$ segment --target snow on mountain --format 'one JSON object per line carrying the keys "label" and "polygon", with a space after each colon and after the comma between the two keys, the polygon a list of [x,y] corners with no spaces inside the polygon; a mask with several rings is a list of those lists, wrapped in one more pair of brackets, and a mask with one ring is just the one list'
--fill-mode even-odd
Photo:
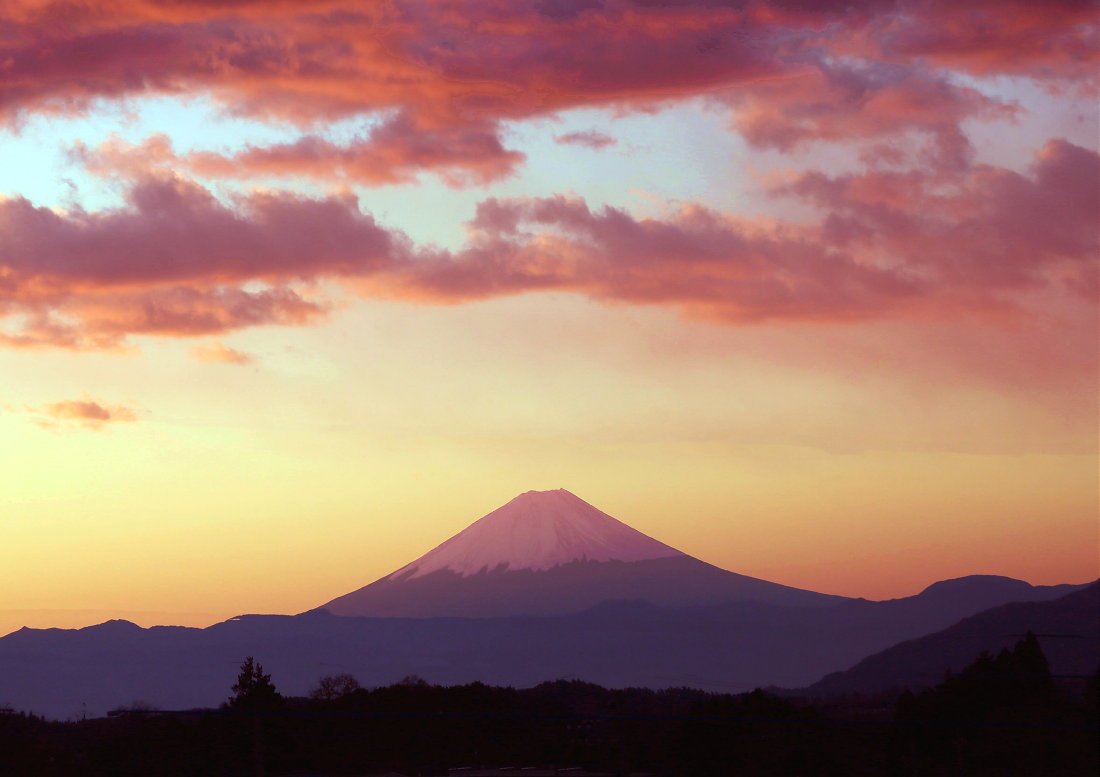
{"label": "snow on mountain", "polygon": [[554,615],[578,612],[607,601],[641,601],[663,606],[694,606],[736,601],[746,601],[809,607],[832,606],[844,598],[792,588],[720,569],[647,536],[603,512],[565,490],[526,492],[489,514],[423,556],[380,579],[318,607],[335,615],[385,617],[496,617],[514,615]]}
{"label": "snow on mountain", "polygon": [[548,491],[528,491],[488,514],[432,550],[388,576],[389,580],[418,578],[443,569],[465,576],[497,570],[545,570],[575,561],[638,561],[686,555],[681,552],[636,530],[605,513],[564,489]]}

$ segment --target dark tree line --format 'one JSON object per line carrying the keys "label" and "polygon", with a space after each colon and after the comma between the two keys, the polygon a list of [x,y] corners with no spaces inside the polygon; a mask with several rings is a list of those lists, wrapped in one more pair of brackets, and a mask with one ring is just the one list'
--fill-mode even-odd
{"label": "dark tree line", "polygon": [[699,775],[1056,775],[1063,777],[1097,774],[1097,682],[1066,686],[1051,678],[1038,642],[1029,634],[1011,650],[981,655],[962,672],[923,692],[813,701],[783,697],[760,690],[737,695],[707,693],[691,689],[608,689],[578,681],[556,681],[521,690],[479,684],[440,688],[413,676],[386,688],[364,689],[348,674],[321,679],[309,698],[284,698],[254,658],[243,663],[230,699],[218,709],[168,715],[136,710],[109,718],[67,723],[50,722],[19,714],[0,715],[0,776],[143,777],[266,775],[358,775],[389,771],[412,775],[446,774],[454,766],[577,766],[614,775],[638,772],[675,777]]}

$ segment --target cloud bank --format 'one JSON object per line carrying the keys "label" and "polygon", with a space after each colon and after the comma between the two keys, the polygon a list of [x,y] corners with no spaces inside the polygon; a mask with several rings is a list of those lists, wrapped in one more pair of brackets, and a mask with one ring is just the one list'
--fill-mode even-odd
{"label": "cloud bank", "polygon": [[1019,295],[1051,287],[1086,297],[1095,294],[1100,159],[1094,151],[1053,140],[1036,156],[1029,175],[981,165],[953,173],[873,171],[840,177],[808,172],[777,189],[777,194],[801,198],[822,212],[818,223],[752,222],[690,204],[664,219],[640,218],[610,206],[595,211],[579,198],[486,199],[480,204],[466,245],[455,252],[416,245],[401,232],[381,226],[349,195],[314,198],[279,192],[253,192],[225,205],[197,182],[168,174],[146,175],[132,184],[122,208],[103,212],[55,212],[19,198],[0,201],[0,315],[21,322],[1,335],[9,346],[118,347],[131,335],[206,336],[259,325],[308,323],[325,315],[330,305],[316,284],[332,280],[357,294],[443,304],[548,290],[576,292],[606,302],[669,306],[689,315],[733,324],[805,320],[834,321],[992,314],[1011,315]]}
{"label": "cloud bank", "polygon": [[[17,195],[0,201],[0,343],[9,347],[122,348],[132,336],[217,337],[246,327],[310,324],[329,313],[333,285],[355,294],[443,305],[546,290],[573,292],[613,304],[666,306],[688,316],[728,324],[1021,315],[1023,297],[1050,290],[1095,300],[1097,280],[1097,153],[1056,138],[1045,143],[1026,172],[977,163],[966,123],[981,120],[1015,121],[1022,109],[1011,98],[974,86],[981,78],[1024,75],[1051,91],[1091,90],[1096,85],[1098,38],[1094,3],[1064,0],[1039,6],[1015,0],[899,0],[837,4],[800,0],[572,0],[519,4],[503,0],[392,0],[367,6],[338,0],[258,2],[117,0],[96,4],[0,0],[0,118],[14,127],[33,114],[80,114],[102,101],[152,95],[205,95],[233,113],[263,121],[291,122],[302,130],[290,143],[176,152],[168,136],[75,147],[72,158],[125,186],[124,205],[100,211],[48,209]],[[419,245],[362,210],[353,194],[318,196],[254,189],[215,196],[216,181],[282,178],[368,186],[407,184],[431,174],[452,187],[487,186],[520,170],[527,157],[504,140],[505,124],[592,106],[627,113],[701,97],[728,114],[729,127],[753,149],[789,152],[828,142],[856,145],[865,163],[857,172],[794,171],[770,196],[799,201],[812,218],[749,220],[691,202],[658,218],[639,218],[620,208],[592,209],[580,197],[483,198],[465,246],[452,251]],[[605,149],[614,138],[592,129],[555,137],[556,142]],[[324,133],[325,124],[350,117],[363,121],[365,129],[339,140]]]}

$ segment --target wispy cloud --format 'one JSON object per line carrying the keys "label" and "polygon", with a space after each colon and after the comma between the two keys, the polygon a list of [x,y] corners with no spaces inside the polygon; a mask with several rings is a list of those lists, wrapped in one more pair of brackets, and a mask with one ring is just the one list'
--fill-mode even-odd
{"label": "wispy cloud", "polygon": [[43,428],[55,429],[76,427],[97,430],[104,428],[107,424],[135,422],[138,416],[136,412],[131,406],[108,404],[94,399],[87,398],[78,400],[65,400],[48,404],[35,408],[28,408],[28,412],[36,416],[32,422]]}
{"label": "wispy cloud", "polygon": [[581,145],[596,150],[601,149],[616,143],[615,138],[597,130],[588,130],[584,131],[578,131],[554,136],[555,143],[569,145]]}
{"label": "wispy cloud", "polygon": [[199,361],[224,363],[240,365],[251,364],[254,360],[251,355],[232,348],[218,341],[194,346],[190,349],[190,354]]}

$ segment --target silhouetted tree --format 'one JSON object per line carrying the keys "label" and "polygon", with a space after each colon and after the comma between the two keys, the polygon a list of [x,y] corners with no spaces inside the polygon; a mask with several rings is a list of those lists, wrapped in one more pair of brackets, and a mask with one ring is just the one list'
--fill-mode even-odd
{"label": "silhouetted tree", "polygon": [[271,681],[271,675],[263,673],[263,667],[249,655],[242,664],[236,683],[232,688],[233,696],[228,699],[227,706],[232,709],[247,711],[268,710],[281,706],[283,699]]}
{"label": "silhouetted tree", "polygon": [[957,675],[947,677],[943,683],[916,696],[906,695],[899,699],[898,713],[901,718],[927,718],[951,720],[979,720],[1041,717],[1043,709],[1055,701],[1055,691],[1047,660],[1034,634],[1029,631],[1010,649],[1004,648],[996,656],[985,650]]}
{"label": "silhouetted tree", "polygon": [[[288,699],[279,714],[246,710],[238,714],[123,715],[72,722],[47,721],[18,713],[0,714],[0,774],[42,777],[191,777],[241,777],[245,775],[348,775],[394,771],[407,774],[439,774],[455,763],[514,764],[566,763],[601,773],[647,773],[683,777],[726,775],[831,777],[864,775],[1002,777],[1093,777],[1100,773],[1100,754],[1095,713],[1057,695],[1046,709],[984,706],[987,718],[965,718],[952,706],[989,681],[1004,685],[1011,704],[1027,703],[1018,683],[1034,673],[998,664],[1001,656],[990,655],[976,667],[950,679],[951,695],[941,687],[901,697],[899,707],[912,707],[911,725],[880,727],[883,702],[894,697],[845,697],[826,708],[760,691],[735,696],[688,689],[609,689],[577,681],[556,681],[521,690],[476,684],[445,687],[414,683],[354,691],[332,702]],[[242,664],[238,686],[245,689],[271,684],[254,660]],[[840,725],[858,718],[869,725]]]}
{"label": "silhouetted tree", "polygon": [[[943,683],[917,694],[904,694],[898,699],[897,719],[923,723],[938,722],[939,726],[924,725],[898,730],[898,755],[905,752],[914,773],[986,775],[1096,774],[1087,756],[1089,736],[1071,727],[1080,723],[1071,717],[1074,710],[1060,697],[1036,636],[1029,631],[1011,647],[997,653],[983,652],[957,675],[948,676]],[[1058,728],[1067,723],[1071,728]]]}
{"label": "silhouetted tree", "polygon": [[340,698],[361,688],[360,684],[354,676],[346,673],[322,677],[319,681],[317,686],[309,694],[310,698],[316,701],[330,701]]}
{"label": "silhouetted tree", "polygon": [[1031,705],[1048,705],[1053,701],[1056,694],[1053,680],[1050,675],[1050,667],[1035,635],[1029,629],[1023,638],[1017,642],[1011,654],[1011,658],[1008,664],[1008,672],[1017,675],[1020,681],[1017,693],[1018,698]]}

